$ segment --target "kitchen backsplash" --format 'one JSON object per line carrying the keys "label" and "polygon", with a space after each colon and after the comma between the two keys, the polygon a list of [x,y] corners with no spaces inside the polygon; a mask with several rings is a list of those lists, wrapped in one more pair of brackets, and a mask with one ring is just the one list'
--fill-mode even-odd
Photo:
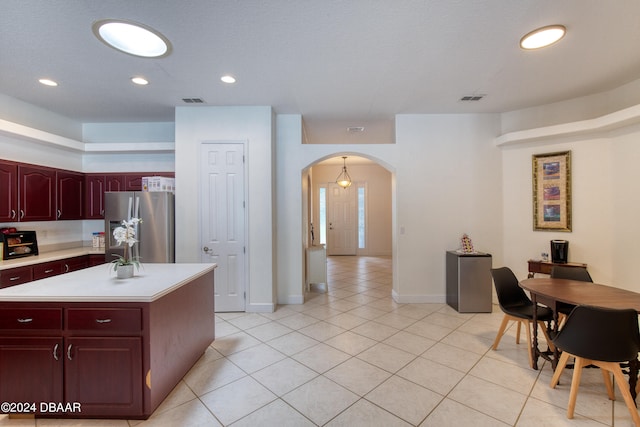
{"label": "kitchen backsplash", "polygon": [[0,223],[0,227],[14,227],[19,231],[33,230],[36,231],[40,253],[73,248],[80,246],[92,246],[92,241],[93,233],[104,231],[104,220],[79,220],[77,221],[58,221],[26,222]]}

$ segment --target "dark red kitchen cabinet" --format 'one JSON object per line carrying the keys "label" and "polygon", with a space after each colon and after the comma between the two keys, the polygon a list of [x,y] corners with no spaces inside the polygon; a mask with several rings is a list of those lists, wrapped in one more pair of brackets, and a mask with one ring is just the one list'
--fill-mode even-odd
{"label": "dark red kitchen cabinet", "polygon": [[66,273],[83,269],[90,267],[89,255],[82,255],[75,257],[69,258],[62,260],[62,267],[63,273]]}
{"label": "dark red kitchen cabinet", "polygon": [[33,280],[33,270],[31,266],[26,266],[22,267],[18,267],[0,270],[0,288],[3,288],[17,285],[29,282]]}
{"label": "dark red kitchen cabinet", "polygon": [[105,191],[126,191],[125,182],[125,175],[118,174],[120,175],[107,174],[105,177]]}
{"label": "dark red kitchen cabinet", "polygon": [[0,395],[4,401],[20,403],[30,402],[36,405],[36,412],[40,409],[40,402],[63,402],[63,374],[64,352],[62,337],[1,337],[0,343]]}
{"label": "dark red kitchen cabinet", "polygon": [[34,167],[26,165],[18,165],[19,213],[19,221],[47,221],[56,220],[56,170],[43,167]]}
{"label": "dark red kitchen cabinet", "polygon": [[84,218],[84,175],[80,173],[59,170],[56,172],[57,182],[57,220],[75,220]]}
{"label": "dark red kitchen cabinet", "polygon": [[106,186],[106,179],[105,175],[89,174],[85,176],[85,219],[100,219],[104,218],[104,194]]}
{"label": "dark red kitchen cabinet", "polygon": [[57,275],[64,273],[63,261],[58,260],[57,261],[53,261],[42,263],[37,264],[33,266],[33,280],[38,280],[40,279]]}
{"label": "dark red kitchen cabinet", "polygon": [[77,402],[81,404],[83,416],[97,416],[107,414],[111,416],[128,416],[142,414],[142,354],[140,337],[72,337],[65,340],[67,356],[65,363],[65,394],[67,402]]}
{"label": "dark red kitchen cabinet", "polygon": [[129,174],[125,175],[125,191],[142,191],[142,178],[146,176],[152,176],[146,172],[142,174]]}
{"label": "dark red kitchen cabinet", "polygon": [[0,222],[15,222],[18,218],[18,178],[17,174],[18,168],[16,163],[0,161]]}

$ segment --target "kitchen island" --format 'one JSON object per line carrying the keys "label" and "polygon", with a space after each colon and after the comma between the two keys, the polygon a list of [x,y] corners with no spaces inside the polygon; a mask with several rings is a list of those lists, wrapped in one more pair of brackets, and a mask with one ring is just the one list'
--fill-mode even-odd
{"label": "kitchen island", "polygon": [[0,402],[9,402],[10,406],[0,408],[3,413],[30,414],[40,417],[109,418],[147,419],[204,352],[214,339],[214,264],[144,264],[132,279],[118,280],[109,269],[110,265],[101,265],[0,290]]}

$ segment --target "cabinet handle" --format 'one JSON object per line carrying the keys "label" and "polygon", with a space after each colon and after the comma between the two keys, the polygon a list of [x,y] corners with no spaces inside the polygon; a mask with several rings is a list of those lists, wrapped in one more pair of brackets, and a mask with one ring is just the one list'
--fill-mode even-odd
{"label": "cabinet handle", "polygon": [[25,214],[24,210],[20,209],[20,219],[24,218]]}
{"label": "cabinet handle", "polygon": [[61,216],[61,212],[58,208],[57,213],[57,218],[60,218]]}
{"label": "cabinet handle", "polygon": [[58,353],[59,344],[57,343],[56,343],[53,350],[53,356],[56,361],[58,361],[59,360]]}
{"label": "cabinet handle", "polygon": [[69,271],[69,265],[67,264],[66,263],[64,267],[65,273],[68,273]]}
{"label": "cabinet handle", "polygon": [[16,211],[17,210],[13,209],[11,211],[11,219],[15,219],[16,217]]}
{"label": "cabinet handle", "polygon": [[20,323],[31,323],[33,320],[33,318],[19,318],[16,320]]}
{"label": "cabinet handle", "polygon": [[67,356],[68,360],[73,360],[72,357],[71,353],[72,345],[73,344],[69,344],[67,350]]}
{"label": "cabinet handle", "polygon": [[105,319],[96,319],[96,323],[102,324],[109,323],[113,320],[109,318]]}
{"label": "cabinet handle", "polygon": [[54,269],[49,269],[45,270],[45,273],[50,273],[54,271]]}
{"label": "cabinet handle", "polygon": [[13,277],[12,277],[8,280],[13,281],[20,280],[21,278],[21,276],[15,276]]}

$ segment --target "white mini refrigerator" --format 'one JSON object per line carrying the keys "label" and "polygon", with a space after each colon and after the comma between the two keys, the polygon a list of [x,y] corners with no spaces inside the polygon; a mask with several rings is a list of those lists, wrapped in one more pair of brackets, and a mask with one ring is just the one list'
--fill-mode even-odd
{"label": "white mini refrigerator", "polygon": [[492,267],[492,258],[490,254],[484,253],[473,253],[467,254],[449,250],[446,254],[446,300],[447,304],[461,313],[469,313],[492,312],[492,279],[490,271]]}
{"label": "white mini refrigerator", "polygon": [[175,263],[174,208],[175,210],[174,194],[169,192],[105,192],[105,259],[107,263],[114,260],[116,255],[123,255],[124,248],[113,238],[113,230],[121,225],[123,220],[128,220],[132,218],[140,218],[143,222],[137,226],[136,235],[138,242],[134,246],[134,256],[138,256],[141,263]]}

